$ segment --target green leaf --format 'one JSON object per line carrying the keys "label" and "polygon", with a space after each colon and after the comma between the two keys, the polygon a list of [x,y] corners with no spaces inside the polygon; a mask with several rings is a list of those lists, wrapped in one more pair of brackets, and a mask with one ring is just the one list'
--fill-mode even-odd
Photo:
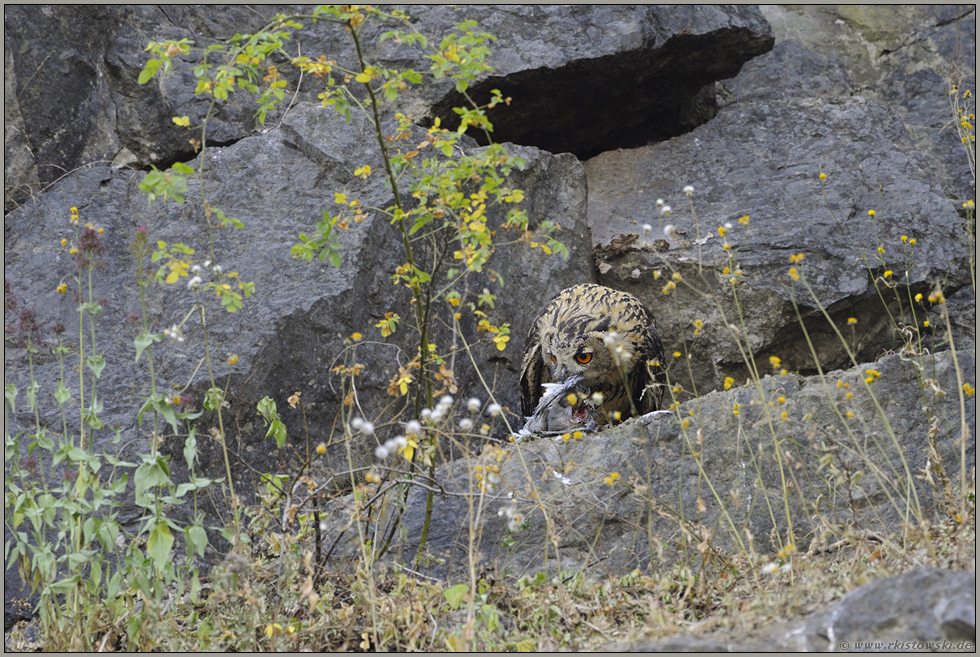
{"label": "green leaf", "polygon": [[202,526],[195,525],[188,528],[185,533],[188,546],[191,553],[197,552],[203,558],[205,554],[205,550],[208,544],[208,540],[206,532]]}
{"label": "green leaf", "polygon": [[58,385],[54,393],[54,396],[59,406],[64,405],[70,398],[70,391],[65,387],[63,383],[59,381]]}
{"label": "green leaf", "polygon": [[160,67],[162,63],[162,61],[158,59],[150,59],[141,72],[138,77],[138,84],[143,85],[147,83],[154,75]]}
{"label": "green leaf", "polygon": [[13,384],[5,384],[5,391],[4,393],[6,402],[11,406],[11,412],[15,412],[15,401],[17,394],[17,387]]}
{"label": "green leaf", "polygon": [[164,521],[157,524],[147,540],[146,548],[148,556],[153,560],[154,564],[158,570],[162,570],[166,565],[168,561],[170,552],[174,542],[174,538],[169,527]]}
{"label": "green leaf", "polygon": [[196,439],[196,428],[191,426],[188,436],[185,441],[183,452],[184,458],[188,465],[188,468],[193,469],[194,461],[196,457],[196,448],[197,444]]}
{"label": "green leaf", "polygon": [[468,590],[468,585],[464,583],[460,583],[446,590],[443,594],[452,610],[456,610],[460,608],[463,596],[465,595]]}
{"label": "green leaf", "polygon": [[101,356],[93,355],[86,358],[86,365],[95,375],[97,380],[100,376],[105,366],[106,362]]}
{"label": "green leaf", "polygon": [[136,362],[138,362],[140,357],[144,350],[156,342],[161,342],[164,336],[160,333],[155,334],[141,333],[134,341],[136,348]]}

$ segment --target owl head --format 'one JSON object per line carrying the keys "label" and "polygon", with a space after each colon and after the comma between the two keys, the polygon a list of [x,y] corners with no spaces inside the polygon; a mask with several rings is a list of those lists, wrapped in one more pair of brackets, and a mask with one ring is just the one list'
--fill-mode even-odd
{"label": "owl head", "polygon": [[623,335],[610,329],[608,318],[599,319],[588,315],[572,318],[558,326],[548,328],[541,332],[541,357],[550,371],[552,381],[561,382],[572,376],[581,375],[583,386],[588,388],[605,381],[619,379],[620,372],[628,369],[633,356],[630,352],[630,343]]}

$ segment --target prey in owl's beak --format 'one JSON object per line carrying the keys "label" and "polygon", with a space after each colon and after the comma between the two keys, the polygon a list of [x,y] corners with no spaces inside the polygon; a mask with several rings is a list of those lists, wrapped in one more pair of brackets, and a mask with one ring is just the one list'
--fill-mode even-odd
{"label": "prey in owl's beak", "polygon": [[527,420],[521,434],[556,435],[576,430],[596,431],[598,412],[589,391],[582,386],[583,376],[579,374],[567,378],[560,383],[546,383],[542,385],[545,391],[534,412]]}

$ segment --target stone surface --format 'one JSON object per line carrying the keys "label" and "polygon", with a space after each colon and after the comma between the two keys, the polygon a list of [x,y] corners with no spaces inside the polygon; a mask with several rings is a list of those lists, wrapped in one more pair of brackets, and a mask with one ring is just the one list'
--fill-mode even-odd
{"label": "stone surface", "polygon": [[[744,61],[772,47],[772,33],[756,7],[522,7],[471,6],[464,8],[412,7],[414,26],[435,41],[463,19],[475,19],[503,43],[491,60],[498,73],[471,90],[480,101],[496,85],[515,98],[514,109],[494,113],[498,141],[509,141],[557,152],[593,153],[616,145],[637,144],[678,134],[707,119],[713,104],[701,89],[715,80],[735,74]],[[144,52],[147,42],[189,38],[199,48],[263,26],[276,14],[309,14],[310,7],[280,5],[201,7],[179,5],[5,6],[5,91],[14,102],[5,103],[5,211],[17,206],[38,190],[77,167],[101,162],[141,168],[193,158],[187,131],[172,124],[171,117],[186,115],[198,126],[210,104],[193,96],[195,80],[188,66],[175,66],[174,74],[138,86],[137,76],[150,55]],[[304,25],[286,45],[287,52],[332,59],[351,70],[358,67],[353,47],[341,28],[300,18]],[[260,129],[249,101],[236,93],[228,104],[219,104],[209,123],[209,142],[227,145]],[[375,38],[391,26],[369,21],[362,34],[367,58],[389,66],[427,71],[431,63],[417,48],[386,42],[379,46]],[[448,79],[406,92],[406,108],[418,118],[439,116],[456,124],[452,107],[461,103]],[[323,89],[312,75],[303,81],[287,65],[288,92],[312,103]],[[200,62],[199,53],[178,59],[192,65]],[[274,126],[282,114],[274,111],[266,121]],[[649,93],[635,94],[637,83]]]}
{"label": "stone surface", "polygon": [[[292,260],[289,252],[300,231],[309,230],[339,190],[372,206],[386,206],[391,198],[379,176],[364,182],[352,173],[362,163],[381,169],[365,119],[349,125],[330,108],[301,103],[289,114],[282,127],[223,148],[210,148],[207,157],[209,199],[245,224],[245,231],[219,230],[215,248],[220,266],[256,284],[256,294],[233,316],[209,304],[208,329],[217,378],[231,391],[234,432],[229,434],[235,459],[249,466],[237,469],[239,489],[248,500],[259,473],[279,471],[281,457],[255,413],[255,403],[266,395],[275,399],[299,451],[305,453],[305,441],[330,443],[325,470],[347,470],[348,454],[335,421],[345,394],[330,371],[355,330],[367,336],[356,357],[366,368],[358,383],[363,412],[372,418],[394,399],[386,394],[393,376],[414,348],[407,292],[391,284],[390,276],[403,259],[400,237],[386,219],[373,214],[341,233],[343,267]],[[74,299],[55,290],[73,271],[74,261],[58,240],[71,237],[67,208],[77,205],[82,219],[105,229],[105,269],[95,272],[95,295],[106,309],[99,316],[99,346],[109,364],[98,383],[105,425],[119,428],[131,451],[146,446],[148,426],[138,430],[134,410],[150,389],[146,358],[133,367],[137,329],[126,317],[139,311],[139,291],[133,281],[136,265],[128,247],[138,226],[147,225],[151,241],[183,242],[205,254],[207,229],[193,204],[148,203],[138,187],[142,173],[97,166],[78,171],[50,188],[33,203],[9,214],[6,221],[5,277],[21,305],[35,310],[50,348],[54,323],[62,321],[73,336],[78,322]],[[497,271],[495,283],[488,273],[472,277],[461,301],[468,304],[486,287],[500,297],[488,318],[497,324],[510,321],[515,336],[525,335],[542,302],[564,287],[591,278],[585,263],[592,244],[585,221],[585,178],[581,165],[570,155],[555,156],[529,147],[512,147],[528,164],[511,182],[528,192],[526,207],[533,217],[548,216],[565,227],[561,234],[571,257],[548,256],[521,243],[499,248],[485,271]],[[200,408],[208,383],[203,357],[203,334],[195,315],[184,326],[185,343],[157,345],[154,355],[158,389],[179,391],[191,408]],[[504,407],[519,409],[519,391],[506,381],[517,378],[523,344],[516,338],[504,352],[474,342],[473,354]],[[181,284],[174,288],[148,287],[147,308],[156,331],[185,320],[194,295]],[[8,382],[27,389],[26,351],[9,343],[5,353]],[[59,363],[47,347],[35,358],[35,373],[42,390],[54,389]],[[223,457],[214,440],[201,440],[199,451],[205,475],[223,476]],[[383,340],[374,325],[389,310],[402,310],[407,325],[390,340]],[[460,353],[453,364],[459,386],[482,397],[468,357]],[[162,449],[175,456],[174,470],[180,473],[183,438],[170,438]],[[54,404],[45,404],[41,422],[60,428],[60,416]],[[354,466],[370,460],[374,444],[354,446]],[[12,419],[12,432],[34,421],[21,406]],[[287,397],[301,390],[306,413],[288,408]],[[135,520],[139,509],[126,508],[120,516],[124,523]],[[478,335],[470,319],[462,323],[467,336]],[[200,192],[194,180],[186,197],[193,200]],[[448,348],[450,336],[444,330],[439,343]],[[224,362],[232,353],[240,358],[233,366]],[[16,313],[7,313],[6,324],[16,324]],[[100,435],[96,450],[113,435]],[[222,502],[213,511],[219,516],[227,508]]]}
{"label": "stone surface", "polygon": [[[959,468],[960,421],[953,364],[936,307],[919,348],[938,352],[917,371],[907,351],[872,362],[899,345],[860,255],[868,255],[873,273],[900,284],[886,295],[894,315],[910,322],[907,297],[944,285],[963,372],[974,372],[975,306],[959,208],[975,187],[949,128],[947,83],[975,89],[975,9],[951,7],[567,7],[521,7],[415,7],[416,26],[431,37],[467,17],[501,38],[494,47],[495,76],[474,84],[473,94],[499,87],[514,102],[494,119],[497,140],[512,140],[529,167],[514,177],[532,221],[558,221],[571,258],[548,258],[522,244],[500,249],[484,275],[472,277],[465,302],[487,287],[499,295],[490,320],[510,323],[513,338],[503,353],[482,339],[472,355],[515,423],[519,358],[528,326],[547,299],[567,285],[595,280],[636,294],[658,312],[668,348],[692,353],[688,362],[671,370],[688,390],[677,394],[692,423],[685,433],[674,418],[659,416],[565,443],[542,439],[502,451],[503,486],[476,500],[482,518],[473,528],[483,564],[498,564],[509,573],[582,567],[599,576],[664,563],[682,549],[729,550],[738,542],[726,517],[771,549],[786,532],[785,517],[760,512],[760,502],[783,505],[765,409],[751,386],[716,392],[727,375],[744,382],[747,373],[725,325],[741,321],[720,272],[727,260],[716,228],[726,222],[741,267],[740,306],[754,357],[765,372],[772,355],[794,374],[764,379],[765,397],[786,396],[787,420],[775,419],[776,436],[799,438],[785,458],[809,478],[793,482],[788,500],[800,536],[827,480],[816,465],[834,443],[837,472],[867,469],[868,462],[854,455],[834,409],[850,409],[864,421],[856,438],[872,441],[888,434],[863,389],[864,369],[883,373],[872,385],[915,473],[925,468],[930,435],[948,468]],[[360,118],[349,125],[318,105],[316,80],[284,70],[296,103],[260,128],[245,98],[221,108],[213,119],[207,163],[210,201],[246,223],[245,231],[220,230],[215,247],[219,262],[258,288],[238,315],[209,314],[216,378],[233,392],[228,417],[237,491],[249,500],[260,472],[293,472],[308,446],[330,443],[314,474],[321,478],[373,462],[371,442],[359,442],[348,459],[337,412],[345,393],[329,373],[357,330],[367,337],[357,348],[363,413],[373,419],[393,398],[385,394],[393,374],[412,352],[406,293],[390,284],[401,246],[388,221],[373,215],[342,233],[344,267],[292,262],[288,250],[342,191],[379,206],[391,198],[377,177],[361,181],[352,171],[365,162],[378,170],[373,138]],[[119,429],[129,454],[147,444],[147,430],[135,427],[134,403],[148,392],[146,359],[134,364],[132,312],[140,310],[129,246],[137,226],[148,225],[151,239],[188,243],[203,253],[206,232],[192,181],[187,205],[147,204],[134,168],[195,158],[186,134],[170,117],[203,118],[207,104],[192,97],[192,75],[185,66],[164,80],[137,86],[147,41],[187,37],[202,45],[259,27],[275,12],[308,11],[289,7],[5,6],[5,275],[21,305],[37,311],[49,347],[54,321],[77,331],[76,301],[54,290],[74,269],[59,239],[70,236],[68,207],[105,229],[106,269],[96,272],[96,297],[103,299],[99,338],[109,364],[100,383],[106,424]],[[463,572],[469,532],[472,457],[442,466],[426,571],[451,578]],[[183,344],[165,343],[155,349],[158,383],[198,406],[209,383],[199,365],[203,333],[192,318]],[[920,601],[931,610],[932,625],[913,625],[926,607],[907,606],[893,621],[919,636],[968,634],[976,597],[930,595]],[[873,471],[850,489],[852,508],[820,509],[828,517],[879,527],[898,517]],[[835,335],[798,286],[790,297],[787,257],[798,252],[817,297],[845,332],[865,366],[851,368]],[[194,295],[189,290],[152,287],[147,300],[154,331],[184,320]],[[342,33],[306,26],[289,45],[312,57],[323,54],[351,66],[353,54]],[[445,81],[408,92],[407,107],[418,122],[450,117],[451,83]],[[253,407],[266,394],[276,400],[296,451],[277,453]],[[424,492],[415,488],[390,557],[414,558]],[[709,290],[721,291],[719,307],[684,288],[664,298],[665,260],[692,282],[701,261]],[[830,634],[888,619],[872,617],[844,611],[807,634],[821,650]],[[427,67],[417,50],[366,43],[368,57],[396,67]],[[205,415],[198,438],[203,475],[223,476],[223,463]],[[26,358],[13,335],[5,344],[6,381],[26,389]],[[461,396],[487,396],[460,350],[453,359]],[[817,377],[790,299],[795,298],[821,363],[832,386],[828,392]],[[530,526],[505,545],[510,490]],[[385,342],[373,325],[392,309],[406,316],[401,331]],[[57,360],[44,348],[35,363],[43,391],[57,379]],[[680,637],[664,647],[705,650],[731,646],[723,640]],[[672,204],[676,237],[663,244],[657,197]],[[975,464],[975,401],[967,399],[967,462]],[[180,481],[182,437],[166,437],[163,446]],[[886,440],[872,458],[895,477],[895,450]],[[331,532],[344,525],[350,498],[332,501]],[[227,497],[217,490],[208,522],[221,524]],[[916,479],[924,512],[939,504],[930,489]],[[34,420],[20,407],[10,420],[14,433]],[[696,226],[680,188],[695,185]],[[935,400],[935,426],[914,410]],[[8,570],[4,600],[23,594]],[[48,404],[40,421],[59,428],[61,418]],[[302,390],[306,417],[285,400]],[[480,336],[465,313],[462,336]],[[848,382],[856,398],[846,401],[836,381]],[[137,509],[126,508],[119,520],[135,522]],[[632,152],[612,150],[670,139]],[[913,252],[900,238],[904,233],[918,240]],[[381,30],[368,26],[367,43]]]}
{"label": "stone surface", "polygon": [[[915,145],[925,156],[949,197],[961,201],[975,197],[975,176],[971,175],[962,146],[953,127],[947,92],[951,84],[976,92],[976,14],[973,5],[845,6],[790,6],[764,5],[759,9],[771,24],[778,44],[773,53],[751,63],[752,73],[738,85],[740,98],[746,90],[749,98],[768,87],[794,90],[804,96],[851,93],[884,102],[906,125]],[[794,60],[779,55],[787,49],[798,51],[805,57],[830,64],[825,68],[797,67]],[[851,91],[847,92],[847,78],[854,83]],[[841,77],[842,67],[848,78]]]}
{"label": "stone surface", "polygon": [[731,633],[717,637],[712,634],[680,635],[666,639],[609,647],[613,651],[650,652],[676,651],[753,652],[788,651],[793,652],[970,652],[975,648],[976,573],[930,568],[915,568],[903,574],[878,580],[856,589],[840,600],[804,619],[764,629],[752,638],[740,638]]}
{"label": "stone surface", "polygon": [[[466,8],[488,30],[514,45],[490,60],[497,73],[477,83],[468,93],[481,102],[493,88],[514,99],[512,107],[490,113],[497,139],[533,145],[552,152],[571,152],[582,159],[613,148],[636,146],[677,136],[713,116],[713,97],[701,88],[736,72],[745,61],[772,48],[771,32],[756,7],[744,6],[529,6],[490,10]],[[450,108],[461,103],[458,94],[451,93],[434,105],[433,113],[448,122],[454,120]]]}
{"label": "stone surface", "polygon": [[[857,522],[865,530],[888,532],[905,516],[906,505],[885,490],[907,481],[900,448],[918,497],[909,502],[927,516],[937,512],[942,501],[917,475],[931,459],[926,435],[932,436],[949,477],[959,480],[961,439],[965,440],[966,468],[975,462],[975,397],[966,399],[966,435],[961,434],[956,372],[951,352],[944,352],[915,364],[894,354],[873,364],[881,376],[872,383],[873,400],[863,381],[870,364],[813,377],[767,377],[762,381],[765,403],[754,386],[711,393],[681,405],[677,414],[630,420],[617,427],[576,440],[544,438],[496,449],[487,444],[481,456],[458,460],[437,470],[436,479],[444,494],[436,495],[422,571],[450,582],[464,575],[472,553],[481,567],[495,566],[501,575],[515,578],[542,570],[585,570],[595,577],[616,576],[635,568],[656,572],[661,564],[673,564],[686,550],[725,551],[740,548],[748,530],[759,553],[776,552],[788,539],[787,512],[791,516],[798,547],[804,553],[815,516],[830,524]],[[409,495],[389,558],[408,562],[415,557],[424,519],[425,491],[416,487]],[[349,524],[350,496],[328,503],[328,544]],[[483,496],[475,486],[474,471],[499,463],[501,483]],[[508,536],[508,517],[497,513],[514,503],[529,526]],[[356,535],[349,531],[337,548],[337,556],[359,555]],[[959,354],[962,371],[973,372],[973,356]],[[937,385],[923,398],[920,375]],[[777,460],[773,440],[780,441],[781,458]],[[923,403],[934,409],[932,418],[922,411]],[[843,505],[829,502],[842,497],[851,501]],[[832,466],[820,466],[827,457]],[[863,478],[850,477],[861,470]]]}
{"label": "stone surface", "polygon": [[[887,291],[886,298],[896,318],[912,323],[906,289],[927,295],[940,283],[949,295],[969,283],[969,253],[962,221],[892,112],[884,105],[862,98],[813,99],[744,101],[724,108],[713,121],[669,142],[631,150],[611,151],[588,161],[590,223],[596,243],[608,246],[617,234],[640,235],[630,248],[601,247],[596,256],[600,283],[634,293],[657,315],[667,352],[691,353],[690,367],[673,367],[670,381],[701,393],[718,388],[727,376],[743,382],[749,374],[738,346],[727,326],[744,320],[756,361],[767,368],[769,356],[779,356],[790,370],[814,372],[813,359],[792,305],[794,297],[824,368],[843,367],[848,361],[841,344],[816,307],[818,300],[840,327],[851,317],[857,318],[859,359],[870,360],[902,343],[887,315],[883,315],[872,275],[881,283],[886,270],[900,295]],[[815,299],[800,285],[789,285],[790,255],[805,254],[800,267],[812,288]],[[700,292],[694,293],[683,283],[669,296],[662,289],[675,270]],[[734,269],[740,267],[737,307],[724,268]],[[655,203],[662,197],[674,210],[664,219]],[[693,209],[681,190],[687,183],[694,186]],[[678,232],[665,243],[662,229],[673,224]],[[901,234],[917,240],[914,248],[901,241]],[[697,338],[694,333],[697,319],[705,324]],[[751,216],[747,227],[737,221],[743,215]],[[828,177],[823,184],[817,176],[822,170]],[[717,230],[728,224],[724,238]]]}
{"label": "stone surface", "polygon": [[[5,95],[15,102],[5,104],[5,134],[16,124],[20,145],[5,138],[5,151],[15,146],[15,157],[5,162],[5,212],[23,202],[32,193],[81,166],[112,163],[125,149],[140,167],[194,157],[185,129],[176,127],[170,117],[188,115],[197,124],[207,111],[208,102],[193,98],[194,76],[187,67],[162,83],[138,85],[136,77],[149,56],[143,51],[149,41],[188,38],[201,47],[263,25],[263,14],[272,15],[274,8],[224,7],[220,12],[206,7],[130,5],[59,6],[11,5],[4,8]],[[253,109],[235,100],[215,114],[209,139],[222,144],[251,133],[256,126]]]}

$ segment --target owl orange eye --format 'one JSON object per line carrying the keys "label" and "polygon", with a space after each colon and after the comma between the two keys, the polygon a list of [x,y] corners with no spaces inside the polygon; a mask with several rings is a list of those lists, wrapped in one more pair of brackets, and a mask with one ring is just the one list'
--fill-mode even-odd
{"label": "owl orange eye", "polygon": [[555,355],[549,353],[550,358],[553,363],[557,363],[557,359]]}
{"label": "owl orange eye", "polygon": [[586,364],[590,362],[593,354],[590,352],[585,353],[576,354],[575,359],[579,364]]}

